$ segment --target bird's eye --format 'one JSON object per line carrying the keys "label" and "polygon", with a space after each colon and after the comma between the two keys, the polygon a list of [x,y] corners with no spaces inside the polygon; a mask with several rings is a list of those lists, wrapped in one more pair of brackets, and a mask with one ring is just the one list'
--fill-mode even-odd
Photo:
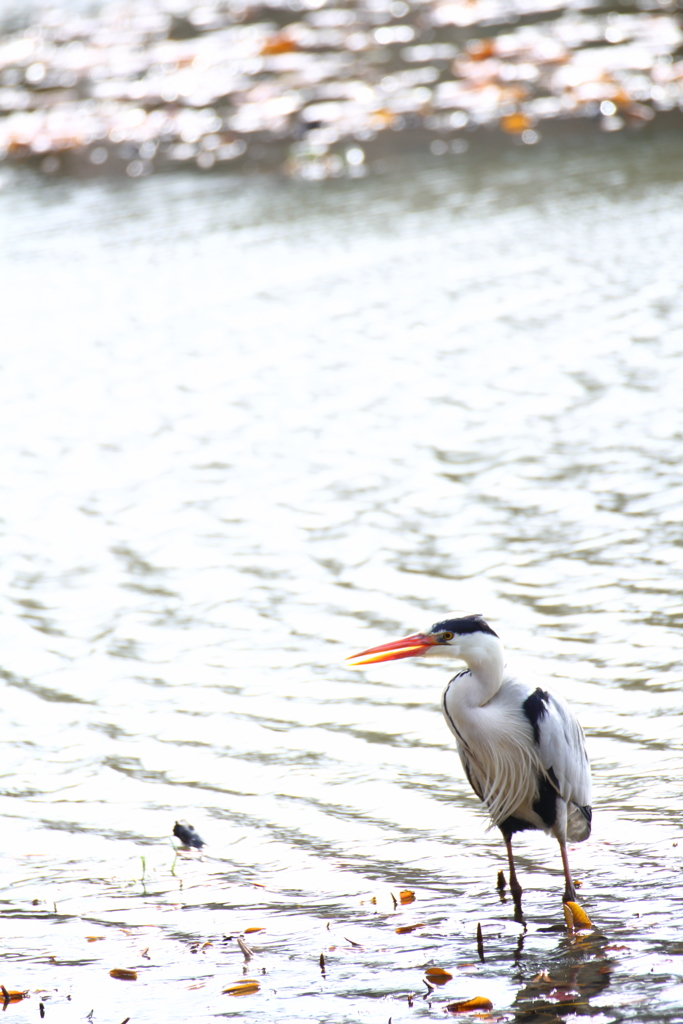
{"label": "bird's eye", "polygon": [[448,642],[453,638],[454,634],[450,631],[446,631],[442,633],[440,638],[442,642]]}

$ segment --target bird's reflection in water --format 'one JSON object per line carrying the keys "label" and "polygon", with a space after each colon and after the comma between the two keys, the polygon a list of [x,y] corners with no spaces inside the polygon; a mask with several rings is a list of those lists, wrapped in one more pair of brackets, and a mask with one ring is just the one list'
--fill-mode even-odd
{"label": "bird's reflection in water", "polygon": [[591,932],[591,934],[565,937],[559,944],[555,953],[545,960],[543,968],[520,990],[513,1005],[515,1012],[515,1021],[537,1024],[544,1022],[555,1022],[568,1016],[580,1015],[589,1017],[604,1012],[604,1006],[592,1007],[590,1001],[609,986],[613,963],[605,953],[608,941],[601,933]]}

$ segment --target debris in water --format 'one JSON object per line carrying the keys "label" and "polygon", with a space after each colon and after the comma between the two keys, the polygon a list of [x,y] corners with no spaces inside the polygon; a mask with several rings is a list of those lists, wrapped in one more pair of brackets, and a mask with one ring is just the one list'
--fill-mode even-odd
{"label": "debris in water", "polygon": [[11,1003],[20,1001],[28,997],[29,993],[28,990],[24,991],[8,989],[2,984],[0,984],[0,991],[4,1005],[4,1008]]}
{"label": "debris in water", "polygon": [[434,985],[444,985],[453,978],[453,975],[444,969],[437,967],[430,967],[425,970],[425,974],[430,983]]}
{"label": "debris in water", "polygon": [[484,962],[484,954],[483,937],[481,925],[482,924],[478,923],[477,928],[476,936],[477,944],[477,949],[480,961]]}
{"label": "debris in water", "polygon": [[492,1002],[488,999],[484,997],[475,997],[465,1001],[451,1003],[446,1005],[446,1009],[450,1012],[457,1013],[482,1010],[484,1011],[491,1010],[493,1006]]}
{"label": "debris in water", "polygon": [[184,846],[200,849],[207,843],[199,836],[192,825],[185,821],[176,821],[173,830],[173,835],[179,839]]}
{"label": "debris in water", "polygon": [[569,931],[588,929],[593,928],[592,923],[583,909],[578,903],[571,901],[567,901],[563,906],[565,918]]}
{"label": "debris in water", "polygon": [[222,990],[222,994],[241,995],[251,994],[260,990],[260,983],[255,980],[240,980],[228,986]]}

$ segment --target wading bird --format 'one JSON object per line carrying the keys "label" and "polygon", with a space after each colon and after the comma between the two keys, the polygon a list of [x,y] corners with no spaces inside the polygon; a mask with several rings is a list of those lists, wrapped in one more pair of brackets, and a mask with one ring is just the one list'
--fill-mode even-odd
{"label": "wading bird", "polygon": [[537,828],[555,836],[560,845],[565,881],[564,902],[576,900],[568,859],[566,841],[583,841],[591,832],[591,789],[590,772],[582,729],[563,698],[539,687],[533,688],[506,673],[502,642],[481,615],[467,615],[441,620],[426,630],[361,652],[346,660],[359,665],[437,653],[455,656],[468,666],[448,682],[441,704],[448,725],[455,737],[458,751],[467,779],[490,815],[492,824],[501,830],[507,850],[511,892],[518,906],[523,892],[516,876],[511,841],[514,833]]}

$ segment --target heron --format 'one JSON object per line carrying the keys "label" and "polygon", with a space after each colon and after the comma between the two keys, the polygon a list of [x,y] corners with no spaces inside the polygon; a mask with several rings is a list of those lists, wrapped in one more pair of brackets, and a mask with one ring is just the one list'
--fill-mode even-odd
{"label": "heron", "polygon": [[554,836],[559,843],[565,880],[564,903],[577,900],[568,860],[567,841],[581,842],[590,836],[592,816],[590,771],[583,731],[563,697],[539,686],[533,687],[507,673],[504,660],[504,648],[498,636],[480,614],[468,614],[442,619],[423,631],[363,651],[346,659],[355,666],[426,655],[449,654],[467,665],[448,682],[442,698],[442,710],[455,741],[467,779],[490,816],[491,824],[501,830],[508,857],[510,892],[519,909],[522,891],[515,869],[511,838],[516,833],[536,828]]}

